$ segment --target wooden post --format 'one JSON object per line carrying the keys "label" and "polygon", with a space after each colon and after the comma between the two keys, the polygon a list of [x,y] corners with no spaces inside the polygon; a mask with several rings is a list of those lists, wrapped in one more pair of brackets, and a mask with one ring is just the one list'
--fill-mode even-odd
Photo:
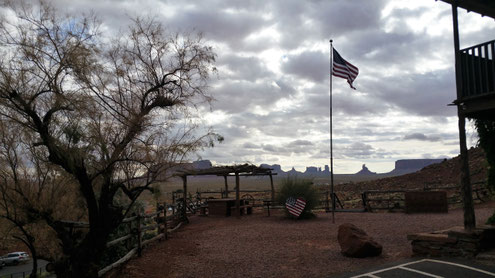
{"label": "wooden post", "polygon": [[183,184],[183,203],[181,220],[187,221],[187,212],[186,208],[187,204],[187,197],[186,199],[187,193],[187,176],[182,176]]}
{"label": "wooden post", "polygon": [[326,200],[326,209],[325,207],[326,212],[329,212],[330,211],[329,204],[329,193],[331,193],[327,190],[326,192],[325,190]]}
{"label": "wooden post", "polygon": [[228,198],[229,193],[228,184],[228,178],[225,174],[224,176],[225,192],[225,198]]}
{"label": "wooden post", "polygon": [[172,193],[172,215],[174,215],[175,217],[176,213],[176,195],[175,191],[173,192]]}
{"label": "wooden post", "polygon": [[362,199],[364,211],[371,211],[368,209],[367,202],[367,194],[368,193],[364,192],[362,194]]}
{"label": "wooden post", "polygon": [[[468,155],[466,143],[465,117],[462,104],[458,102],[457,105],[459,134],[460,154],[461,166],[461,192],[463,200],[464,220],[464,229],[472,229],[476,226],[474,207],[472,196],[472,189],[470,179],[469,170]],[[462,98],[462,78],[460,60],[460,50],[458,24],[457,5],[457,0],[452,3],[453,30],[454,34],[455,64],[457,99],[459,102]]]}
{"label": "wooden post", "polygon": [[[164,206],[163,207],[158,203],[157,202],[157,206],[156,210],[157,214],[156,218],[156,222],[158,226],[158,235],[163,234],[163,227],[161,222],[164,221],[161,219],[165,219],[166,215],[166,210]],[[161,215],[164,211],[165,213],[165,214],[164,218],[161,218]],[[160,240],[161,242],[161,239]]]}
{"label": "wooden post", "polygon": [[137,232],[137,238],[138,256],[140,257],[142,254],[142,238],[141,221],[141,217],[142,217],[140,213],[137,216],[136,220],[137,224],[136,230]]}
{"label": "wooden post", "polygon": [[237,172],[235,173],[236,187],[236,203],[235,201],[236,207],[236,213],[237,217],[240,217],[240,184],[239,173]]}
{"label": "wooden post", "polygon": [[162,205],[164,206],[164,230],[165,238],[167,241],[168,237],[168,233],[167,220],[167,211],[168,213],[166,202]]}
{"label": "wooden post", "polygon": [[[132,236],[126,240],[126,244],[127,250],[129,250],[133,249],[134,246],[132,244]],[[132,228],[132,222],[134,221],[129,221],[127,225],[128,225],[128,233],[132,235],[133,231]]]}
{"label": "wooden post", "polygon": [[269,176],[270,180],[271,190],[271,198],[272,202],[275,202],[275,193],[273,179],[272,173],[270,172]]}
{"label": "wooden post", "polygon": [[158,224],[157,234],[160,235],[158,234],[162,233],[162,230],[160,222],[160,216],[161,214],[160,205],[157,201],[156,206],[156,219],[155,217],[156,221],[155,220],[156,224]]}

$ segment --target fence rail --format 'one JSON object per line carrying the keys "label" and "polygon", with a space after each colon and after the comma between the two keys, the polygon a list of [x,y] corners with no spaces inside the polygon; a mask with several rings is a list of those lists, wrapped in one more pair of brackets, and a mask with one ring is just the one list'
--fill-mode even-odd
{"label": "fence rail", "polygon": [[[183,222],[179,222],[173,229],[168,229],[168,225],[167,222],[172,222],[178,219],[177,215],[167,215],[167,207],[166,205],[156,210],[156,212],[148,214],[140,214],[127,218],[122,221],[123,224],[127,223],[129,227],[128,233],[123,236],[108,242],[105,246],[110,247],[123,242],[130,242],[134,241],[137,243],[131,247],[132,249],[128,251],[125,255],[116,261],[100,270],[98,274],[99,278],[109,271],[121,265],[136,255],[140,256],[144,247],[151,243],[164,238],[168,238],[167,234],[177,229]],[[157,230],[157,234],[151,238],[144,240],[143,237],[147,231],[151,231],[153,230]],[[154,223],[146,223],[146,219],[154,219]]]}
{"label": "fence rail", "polygon": [[[335,198],[335,208],[332,208],[332,197],[330,191],[326,188],[319,188],[320,199],[316,209],[323,209],[328,212],[334,209],[337,211],[381,211],[385,210],[394,211],[401,211],[405,210],[405,192],[412,191],[434,191],[443,190],[448,192],[448,201],[450,205],[461,203],[460,192],[459,186],[454,184],[440,186],[436,182],[426,183],[422,188],[403,190],[368,190],[360,193],[356,192],[354,197],[349,199],[349,192],[336,191],[334,194]],[[487,189],[486,185],[486,181],[472,183],[473,189],[473,200],[480,202],[485,202],[490,194]],[[270,199],[271,190],[244,190],[240,191],[254,195],[254,202],[253,207],[259,207],[263,206],[263,201]],[[225,198],[225,190],[217,190],[202,191],[198,190],[196,193],[196,199],[203,201],[213,197],[218,198]],[[341,195],[348,196],[343,199]]]}
{"label": "fence rail", "polygon": [[[98,273],[99,278],[109,271],[119,266],[127,261],[135,255],[140,256],[144,247],[151,243],[164,238],[168,239],[168,234],[179,228],[184,220],[184,216],[180,215],[181,210],[174,211],[173,215],[167,215],[167,206],[165,203],[162,207],[157,205],[157,212],[146,214],[140,214],[123,219],[121,225],[127,225],[127,233],[120,237],[107,242],[105,247],[110,248],[125,242],[129,249],[126,254],[111,264],[103,268]],[[90,227],[88,222],[61,221],[63,225],[70,229],[86,229]],[[156,231],[156,235],[154,235],[150,238],[145,239],[142,237],[146,235],[151,231]],[[169,230],[168,226],[176,226],[170,229]]]}
{"label": "fence rail", "polygon": [[[254,207],[264,207],[263,201],[271,200],[272,190],[240,190],[240,193],[247,193],[240,197],[243,198],[250,198],[251,202],[249,203]],[[219,190],[211,190],[203,191],[197,190],[195,199],[199,202],[207,202],[208,199],[213,198],[227,198],[229,193],[235,193],[235,191],[226,191],[221,189]],[[329,212],[331,204],[331,194],[329,190],[325,189],[326,190],[317,190],[320,197],[318,204],[315,209],[323,209]],[[341,201],[336,193],[334,193],[336,204],[337,207],[344,208],[344,205]],[[175,200],[182,197],[182,195],[176,195],[174,199]],[[275,195],[279,193],[274,191]]]}
{"label": "fence rail", "polygon": [[[423,188],[404,190],[376,190],[364,191],[362,194],[362,201],[364,210],[369,212],[382,210],[395,211],[401,211],[405,210],[405,193],[415,191],[447,191],[448,195],[447,200],[449,205],[459,204],[463,201],[460,195],[460,188],[456,185],[448,185],[446,186],[425,187]],[[486,182],[477,182],[472,184],[473,188],[472,187],[473,200],[479,202],[485,202],[489,197],[490,193],[486,186]]]}

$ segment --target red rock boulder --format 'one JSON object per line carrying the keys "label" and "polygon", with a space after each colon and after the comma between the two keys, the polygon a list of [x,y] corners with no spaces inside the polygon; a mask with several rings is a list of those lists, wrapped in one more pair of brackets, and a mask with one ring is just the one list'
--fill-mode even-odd
{"label": "red rock boulder", "polygon": [[382,246],[365,233],[363,230],[350,223],[345,223],[340,225],[338,231],[338,241],[341,248],[341,252],[346,256],[351,257],[362,258],[366,257],[377,256],[382,253]]}

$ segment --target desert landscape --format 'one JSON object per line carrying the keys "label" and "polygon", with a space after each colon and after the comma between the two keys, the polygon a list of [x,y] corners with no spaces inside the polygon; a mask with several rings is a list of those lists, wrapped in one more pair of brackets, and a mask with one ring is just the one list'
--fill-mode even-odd
{"label": "desert landscape", "polygon": [[[406,240],[408,234],[437,231],[463,225],[463,212],[460,203],[452,203],[448,213],[406,214],[402,211],[398,212],[385,211],[377,212],[335,212],[335,223],[332,223],[332,214],[321,210],[316,213],[317,218],[297,221],[285,217],[282,210],[272,210],[268,218],[266,209],[262,207],[255,208],[253,214],[240,217],[203,216],[193,215],[189,217],[190,223],[170,234],[169,240],[160,242],[143,251],[142,257],[134,258],[121,268],[111,273],[107,277],[299,277],[326,277],[343,274],[410,258],[413,254],[410,241]],[[437,164],[431,165],[415,173],[391,178],[353,183],[344,183],[337,186],[339,195],[347,197],[346,205],[359,203],[360,194],[363,190],[384,189],[422,189],[426,186],[433,187],[442,187],[454,183],[459,176],[458,157]],[[362,229],[383,246],[383,252],[379,257],[361,258],[350,258],[342,255],[337,239],[338,227],[344,223],[352,223]],[[482,181],[486,172],[484,155],[480,149],[471,149],[470,154],[474,182]],[[495,204],[487,195],[486,201],[476,204],[476,220],[478,224],[484,224],[493,211]]]}
{"label": "desert landscape", "polygon": [[495,1],[408,0],[352,1],[236,1],[214,0],[193,1],[133,0],[105,1],[15,0],[0,3],[0,237],[0,277],[22,277],[97,278],[104,277],[322,277],[347,275],[351,272],[419,256],[476,258],[481,253],[495,248],[495,96]]}

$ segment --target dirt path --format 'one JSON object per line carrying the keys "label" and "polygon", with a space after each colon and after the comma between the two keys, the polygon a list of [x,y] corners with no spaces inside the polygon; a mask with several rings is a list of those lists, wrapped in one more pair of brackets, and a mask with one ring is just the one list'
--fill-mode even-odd
{"label": "dirt path", "polygon": [[[410,257],[412,253],[410,243],[406,238],[406,234],[439,230],[462,225],[462,210],[454,210],[446,214],[417,214],[409,215],[401,213],[336,213],[336,223],[332,224],[331,214],[320,213],[316,219],[300,221],[287,220],[280,215],[268,217],[261,211],[238,219],[234,217],[202,217],[194,216],[190,218],[191,223],[171,235],[169,240],[158,243],[144,250],[142,257],[133,259],[118,273],[113,273],[113,277],[327,277],[340,273],[362,269]],[[337,239],[338,226],[346,222],[352,223],[363,229],[377,241],[383,245],[383,253],[380,257],[360,259],[347,258],[341,255]],[[484,223],[493,211],[493,205],[476,208],[477,223]]]}

